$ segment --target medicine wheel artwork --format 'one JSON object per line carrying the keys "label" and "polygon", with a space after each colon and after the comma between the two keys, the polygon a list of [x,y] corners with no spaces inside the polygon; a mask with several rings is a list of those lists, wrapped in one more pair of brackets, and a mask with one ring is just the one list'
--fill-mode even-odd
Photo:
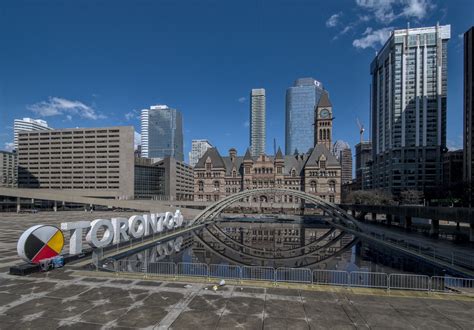
{"label": "medicine wheel artwork", "polygon": [[35,263],[39,263],[41,260],[58,256],[61,252],[64,245],[64,236],[61,230],[54,226],[46,225],[38,225],[30,228],[21,235],[17,246],[18,254],[24,261]]}

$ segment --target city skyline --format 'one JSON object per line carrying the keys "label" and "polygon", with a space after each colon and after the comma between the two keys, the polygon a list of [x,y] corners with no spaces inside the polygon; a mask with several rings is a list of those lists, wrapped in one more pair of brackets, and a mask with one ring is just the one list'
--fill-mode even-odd
{"label": "city skyline", "polygon": [[[111,125],[133,125],[139,133],[139,110],[151,104],[170,104],[183,111],[184,153],[189,154],[192,139],[208,139],[224,150],[234,146],[242,154],[248,146],[248,90],[256,86],[265,87],[267,94],[267,121],[266,154],[273,154],[273,138],[283,150],[285,142],[285,90],[299,77],[313,76],[324,83],[338,112],[334,125],[334,139],[348,141],[352,148],[358,141],[357,116],[369,128],[369,90],[370,76],[368,65],[392,28],[405,28],[408,21],[413,27],[452,23],[452,39],[448,47],[448,147],[460,148],[462,143],[462,40],[459,36],[473,24],[467,14],[474,5],[468,1],[459,1],[454,4],[432,1],[417,11],[409,12],[410,7],[397,2],[387,8],[378,8],[354,1],[343,1],[320,8],[317,4],[306,7],[296,4],[290,8],[282,3],[258,6],[253,2],[246,3],[257,13],[246,12],[244,5],[205,5],[199,12],[212,8],[213,15],[221,14],[192,33],[188,30],[195,20],[174,32],[169,29],[184,19],[190,19],[189,14],[171,15],[177,22],[164,21],[157,25],[139,22],[136,17],[130,17],[127,27],[114,34],[99,21],[106,8],[98,3],[84,8],[70,3],[59,8],[39,7],[17,3],[6,6],[12,17],[21,13],[38,32],[38,41],[20,37],[28,26],[17,25],[7,17],[0,23],[9,34],[5,46],[8,51],[2,54],[1,69],[5,73],[0,80],[4,97],[0,98],[2,133],[0,137],[1,148],[13,141],[13,119],[23,117],[42,118],[55,128],[92,127]],[[171,46],[179,61],[163,55],[152,58],[144,52],[127,53],[117,41],[132,43],[151,51],[155,48],[149,41],[153,37]],[[223,32],[207,33],[228,16],[229,10],[235,10],[237,18],[248,15],[250,20],[248,29],[233,19],[223,26]],[[228,61],[229,52],[242,45],[255,46],[254,64],[248,64],[250,57],[242,53],[235,53],[242,61]],[[134,9],[140,14],[165,10],[172,14],[179,8],[175,6],[146,3]],[[40,18],[43,9],[56,17],[75,10],[69,26],[60,18],[46,27]],[[128,12],[129,6],[118,2],[111,18],[113,27]],[[230,34],[237,41],[225,43],[223,49],[203,50],[208,44],[225,39]],[[193,85],[187,93],[175,93],[177,86],[186,82]],[[81,16],[88,14],[95,29],[83,27]],[[234,78],[218,87],[221,71]],[[319,41],[316,48],[304,42],[309,38]],[[274,53],[283,40],[289,48]],[[192,49],[191,37],[204,44]],[[34,47],[36,51],[31,55],[24,53],[25,47]],[[185,56],[185,50],[197,56],[195,61]],[[289,20],[275,30],[282,16]],[[68,33],[60,50],[54,41],[62,40]],[[263,45],[256,44],[259,36],[266,36]],[[311,14],[314,22],[299,22]],[[257,31],[258,35],[246,40],[252,29]],[[387,25],[381,22],[382,14],[389,18]],[[104,64],[100,58],[104,55],[112,63]],[[121,61],[130,64],[128,69],[121,67]],[[218,95],[206,93],[211,90],[219,90]],[[163,39],[167,33],[174,42]],[[113,37],[106,41],[105,36],[111,33]],[[139,32],[138,40],[131,40]],[[345,63],[352,63],[349,71]],[[153,76],[153,84],[147,76]],[[91,35],[98,30],[98,36]]]}

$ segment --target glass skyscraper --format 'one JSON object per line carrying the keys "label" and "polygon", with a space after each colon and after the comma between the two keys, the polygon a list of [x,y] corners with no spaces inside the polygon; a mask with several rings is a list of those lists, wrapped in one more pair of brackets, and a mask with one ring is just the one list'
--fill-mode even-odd
{"label": "glass skyscraper", "polygon": [[295,81],[294,86],[287,89],[286,96],[286,110],[285,133],[285,151],[286,155],[291,155],[296,151],[300,153],[308,152],[309,149],[314,147],[314,119],[315,107],[319,100],[323,91],[323,85],[319,82],[312,78],[300,78]]}
{"label": "glass skyscraper", "polygon": [[142,110],[141,117],[142,147],[142,157],[153,158],[158,158],[173,157],[179,161],[184,161],[183,143],[182,114],[178,110],[170,108],[165,105],[156,105],[146,109]]}
{"label": "glass skyscraper", "polygon": [[442,157],[446,147],[447,68],[447,43],[450,37],[450,25],[421,28],[395,30],[372,62],[370,70],[372,75],[371,94],[371,132],[373,152],[373,187],[389,190],[396,194],[404,190],[423,190],[437,187],[442,181]]}

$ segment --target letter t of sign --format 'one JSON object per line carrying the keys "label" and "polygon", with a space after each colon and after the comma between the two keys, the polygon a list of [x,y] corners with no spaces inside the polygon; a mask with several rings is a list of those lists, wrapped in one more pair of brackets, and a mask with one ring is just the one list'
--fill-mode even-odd
{"label": "letter t of sign", "polygon": [[69,222],[61,224],[61,230],[66,231],[70,231],[69,254],[74,255],[82,253],[82,243],[83,229],[90,228],[90,222],[86,221],[80,221],[78,222]]}

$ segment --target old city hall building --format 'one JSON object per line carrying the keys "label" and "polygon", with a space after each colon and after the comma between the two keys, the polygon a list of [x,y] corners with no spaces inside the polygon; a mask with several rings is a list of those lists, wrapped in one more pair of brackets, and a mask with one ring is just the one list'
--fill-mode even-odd
{"label": "old city hall building", "polygon": [[[266,155],[252,156],[247,148],[245,156],[237,156],[237,152],[233,147],[229,151],[228,156],[222,156],[216,148],[210,148],[199,160],[194,169],[195,190],[194,201],[217,201],[225,197],[244,190],[263,188],[282,188],[303,191],[317,196],[329,202],[339,203],[341,194],[341,167],[338,161],[330,151],[332,140],[332,107],[327,94],[324,93],[315,109],[315,146],[305,154],[291,155],[283,155],[280,148],[274,157]],[[255,197],[247,202],[287,203],[299,203],[298,199],[290,195],[264,195]]]}

